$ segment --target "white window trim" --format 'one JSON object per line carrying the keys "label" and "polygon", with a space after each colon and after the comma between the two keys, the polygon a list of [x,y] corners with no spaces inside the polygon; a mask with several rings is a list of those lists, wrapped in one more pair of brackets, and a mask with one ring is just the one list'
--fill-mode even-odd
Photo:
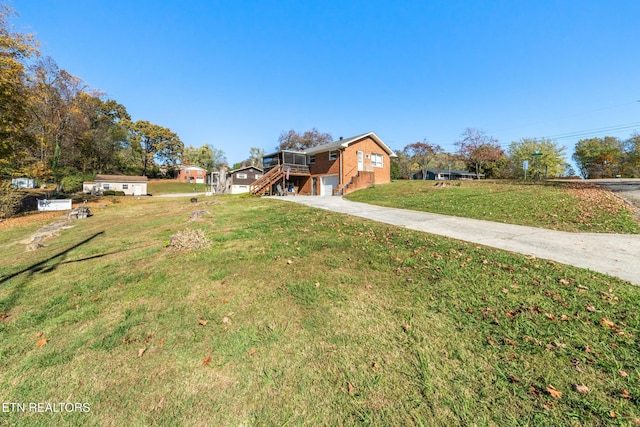
{"label": "white window trim", "polygon": [[372,153],[371,155],[371,159],[372,167],[377,167],[381,168],[384,167],[384,158],[382,154]]}
{"label": "white window trim", "polygon": [[337,155],[338,151],[336,150],[331,150],[333,151],[329,151],[329,160],[332,161],[337,159]]}
{"label": "white window trim", "polygon": [[236,176],[238,179],[245,179],[247,178],[247,174],[245,173],[237,173]]}

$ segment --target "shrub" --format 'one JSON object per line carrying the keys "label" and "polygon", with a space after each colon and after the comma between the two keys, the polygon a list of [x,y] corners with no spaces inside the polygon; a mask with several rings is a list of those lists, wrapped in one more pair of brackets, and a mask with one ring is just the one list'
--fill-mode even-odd
{"label": "shrub", "polygon": [[22,192],[18,189],[14,189],[10,181],[2,180],[4,181],[0,181],[0,218],[8,218],[14,215],[17,211],[20,205],[22,198]]}
{"label": "shrub", "polygon": [[78,175],[69,175],[71,176],[66,176],[62,178],[60,182],[62,186],[64,192],[69,193],[76,192],[82,190],[83,182],[83,177]]}

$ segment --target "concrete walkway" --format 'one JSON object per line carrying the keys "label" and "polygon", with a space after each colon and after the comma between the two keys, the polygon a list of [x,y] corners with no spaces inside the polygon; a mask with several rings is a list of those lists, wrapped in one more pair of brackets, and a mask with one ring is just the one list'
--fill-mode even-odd
{"label": "concrete walkway", "polygon": [[385,223],[439,235],[559,262],[600,272],[626,280],[636,285],[640,285],[640,235],[588,233],[573,233],[449,216],[402,209],[390,208],[349,201],[341,197],[297,196],[275,197],[281,201],[294,202],[309,206],[361,217]]}

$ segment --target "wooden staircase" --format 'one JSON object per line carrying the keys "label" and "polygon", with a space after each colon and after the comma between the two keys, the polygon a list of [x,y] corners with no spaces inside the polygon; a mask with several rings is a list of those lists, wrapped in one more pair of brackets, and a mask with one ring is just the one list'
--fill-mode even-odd
{"label": "wooden staircase", "polygon": [[271,189],[271,186],[281,179],[284,175],[283,169],[282,165],[278,165],[269,170],[269,171],[260,178],[253,182],[250,186],[250,192],[255,195],[264,195],[267,191]]}

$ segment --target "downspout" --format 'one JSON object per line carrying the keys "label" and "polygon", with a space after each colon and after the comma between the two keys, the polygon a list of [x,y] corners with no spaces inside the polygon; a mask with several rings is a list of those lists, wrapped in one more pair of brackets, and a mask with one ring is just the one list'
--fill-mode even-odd
{"label": "downspout", "polygon": [[339,173],[339,185],[342,186],[343,184],[343,158],[344,148],[340,148],[340,154]]}

